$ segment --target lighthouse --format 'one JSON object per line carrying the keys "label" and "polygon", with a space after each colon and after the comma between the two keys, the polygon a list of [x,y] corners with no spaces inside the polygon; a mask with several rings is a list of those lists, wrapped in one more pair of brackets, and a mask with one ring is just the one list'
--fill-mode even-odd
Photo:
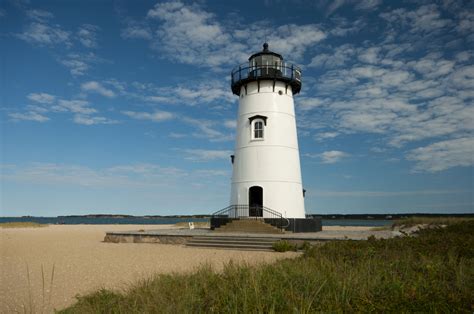
{"label": "lighthouse", "polygon": [[295,65],[285,62],[282,55],[269,50],[269,46],[266,42],[261,51],[250,56],[247,63],[235,67],[231,74],[231,87],[233,94],[239,97],[235,150],[231,157],[232,163],[232,176],[230,205],[235,209],[234,216],[240,216],[270,218],[274,217],[275,213],[290,219],[305,219],[304,191],[302,183],[295,113],[293,97],[301,91],[301,70]]}

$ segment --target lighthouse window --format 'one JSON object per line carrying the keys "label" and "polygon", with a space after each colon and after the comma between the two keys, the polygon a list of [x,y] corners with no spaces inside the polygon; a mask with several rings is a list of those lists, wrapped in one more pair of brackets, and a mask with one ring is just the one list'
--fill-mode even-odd
{"label": "lighthouse window", "polygon": [[254,124],[254,139],[263,139],[264,132],[263,127],[264,126],[263,121],[255,121]]}

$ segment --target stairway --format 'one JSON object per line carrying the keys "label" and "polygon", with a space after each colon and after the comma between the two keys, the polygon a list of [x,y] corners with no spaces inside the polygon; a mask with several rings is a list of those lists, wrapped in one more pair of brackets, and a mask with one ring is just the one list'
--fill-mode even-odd
{"label": "stairway", "polygon": [[272,244],[280,240],[279,238],[270,239],[266,238],[258,238],[231,236],[220,237],[216,236],[195,236],[185,244],[189,247],[216,248],[225,249],[245,250],[266,251],[273,251]]}
{"label": "stairway", "polygon": [[275,234],[279,234],[283,233],[281,230],[259,219],[242,219],[238,220],[232,220],[231,222],[224,225],[220,227],[215,229],[215,232],[224,233],[252,233]]}

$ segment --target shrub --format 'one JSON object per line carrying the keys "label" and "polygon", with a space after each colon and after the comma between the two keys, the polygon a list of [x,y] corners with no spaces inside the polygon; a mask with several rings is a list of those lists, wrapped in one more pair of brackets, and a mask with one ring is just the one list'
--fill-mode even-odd
{"label": "shrub", "polygon": [[297,250],[297,246],[296,245],[291,243],[288,241],[284,240],[280,240],[280,241],[275,242],[272,246],[275,251],[280,252],[295,251]]}

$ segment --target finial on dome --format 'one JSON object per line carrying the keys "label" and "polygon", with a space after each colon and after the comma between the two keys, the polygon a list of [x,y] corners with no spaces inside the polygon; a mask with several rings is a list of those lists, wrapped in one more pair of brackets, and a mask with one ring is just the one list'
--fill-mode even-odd
{"label": "finial on dome", "polygon": [[264,52],[268,52],[269,50],[268,49],[268,45],[269,47],[268,43],[265,42],[263,45],[263,50]]}

